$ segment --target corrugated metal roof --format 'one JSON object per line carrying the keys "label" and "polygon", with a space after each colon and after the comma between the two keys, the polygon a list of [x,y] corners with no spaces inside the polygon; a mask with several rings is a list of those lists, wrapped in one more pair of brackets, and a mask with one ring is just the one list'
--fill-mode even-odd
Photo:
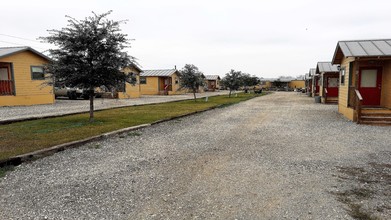
{"label": "corrugated metal roof", "polygon": [[177,70],[175,69],[163,69],[159,70],[144,70],[141,74],[140,72],[140,76],[152,76],[169,77],[173,75],[173,74],[177,72]]}
{"label": "corrugated metal roof", "polygon": [[362,40],[340,41],[338,42],[334,54],[332,64],[340,64],[343,57],[376,57],[391,56],[391,39],[380,39],[376,40]]}
{"label": "corrugated metal roof", "polygon": [[37,55],[42,57],[48,60],[52,60],[50,58],[43,54],[35,50],[30,47],[25,46],[23,47],[4,47],[0,48],[0,58],[6,57],[11,55],[17,53],[25,51],[30,51]]}
{"label": "corrugated metal roof", "polygon": [[316,73],[329,72],[339,72],[338,67],[338,65],[332,65],[331,62],[318,62],[316,70]]}
{"label": "corrugated metal roof", "polygon": [[358,56],[391,56],[391,39],[387,39],[385,40],[369,40],[347,41],[339,41],[338,44],[342,50],[343,53],[345,57]]}
{"label": "corrugated metal roof", "polygon": [[208,80],[220,80],[220,76],[218,75],[205,75],[205,79]]}
{"label": "corrugated metal roof", "polygon": [[301,78],[296,78],[288,76],[289,77],[280,76],[282,77],[276,78],[262,78],[261,81],[264,82],[268,82],[266,81],[273,82],[277,81],[282,82],[290,82],[294,80],[303,80],[302,76]]}

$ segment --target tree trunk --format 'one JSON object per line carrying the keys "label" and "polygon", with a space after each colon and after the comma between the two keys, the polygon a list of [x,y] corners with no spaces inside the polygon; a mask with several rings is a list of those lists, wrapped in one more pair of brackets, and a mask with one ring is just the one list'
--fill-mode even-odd
{"label": "tree trunk", "polygon": [[194,100],[196,103],[196,90],[194,88],[193,91]]}
{"label": "tree trunk", "polygon": [[230,88],[229,97],[230,99],[232,91],[232,90]]}
{"label": "tree trunk", "polygon": [[93,103],[94,99],[94,91],[93,87],[92,90],[90,87],[89,92],[90,108],[90,110],[89,114],[90,112],[89,122],[94,122],[94,101]]}

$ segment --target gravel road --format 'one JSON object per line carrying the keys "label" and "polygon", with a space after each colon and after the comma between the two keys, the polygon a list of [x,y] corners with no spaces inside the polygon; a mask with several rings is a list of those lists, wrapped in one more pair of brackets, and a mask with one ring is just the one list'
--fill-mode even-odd
{"label": "gravel road", "polygon": [[257,98],[235,105],[206,112],[192,116],[159,124],[140,130],[58,153],[52,156],[19,166],[0,181],[0,219],[353,219],[359,216],[387,219],[391,219],[391,127],[376,127],[356,124],[348,121],[337,113],[337,105],[314,104],[314,99],[293,93],[278,92],[273,94]]}

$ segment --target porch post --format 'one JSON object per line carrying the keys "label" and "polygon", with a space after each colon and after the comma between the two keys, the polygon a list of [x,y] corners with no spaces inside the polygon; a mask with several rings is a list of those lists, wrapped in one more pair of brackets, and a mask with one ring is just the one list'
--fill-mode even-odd
{"label": "porch post", "polygon": [[[357,95],[355,91],[356,98],[354,99],[356,103],[355,104],[356,122],[359,123],[360,123],[361,118],[362,98],[363,97],[357,97]],[[355,76],[354,90],[360,91],[359,90],[359,81],[360,63],[359,58],[355,58]],[[361,98],[361,100],[359,99]]]}

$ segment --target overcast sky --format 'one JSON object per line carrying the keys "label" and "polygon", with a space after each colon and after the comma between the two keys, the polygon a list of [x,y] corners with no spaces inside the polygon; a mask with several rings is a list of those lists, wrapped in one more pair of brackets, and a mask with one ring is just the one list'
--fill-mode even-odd
{"label": "overcast sky", "polygon": [[331,61],[338,40],[373,39],[391,38],[391,0],[329,0],[325,1],[313,0],[206,0],[70,0],[63,1],[34,0],[13,0],[2,2],[0,41],[0,47],[27,45],[39,51],[43,51],[52,46],[35,41],[39,37],[48,35],[47,29],[60,29],[68,24],[65,14],[80,20],[91,15],[91,10],[99,14],[113,10],[109,18],[115,20],[129,20],[121,26],[123,33],[128,34],[129,39],[135,39],[128,50],[129,54],[136,57],[142,69],[161,69],[172,68],[176,65],[178,70],[188,63],[196,65],[206,75],[216,74],[223,76],[231,69],[239,70],[260,77],[296,76],[306,74],[310,68],[315,68],[318,61]]}

